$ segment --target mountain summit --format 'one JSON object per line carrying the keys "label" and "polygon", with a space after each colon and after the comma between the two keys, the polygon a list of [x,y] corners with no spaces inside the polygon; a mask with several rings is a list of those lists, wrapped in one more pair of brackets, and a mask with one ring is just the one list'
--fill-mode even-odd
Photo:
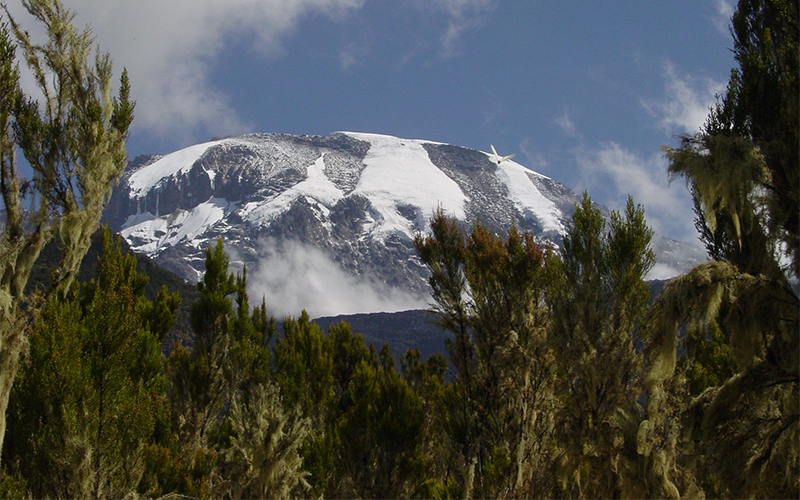
{"label": "mountain summit", "polygon": [[[234,266],[247,265],[251,287],[256,296],[265,295],[277,314],[299,312],[299,308],[308,307],[313,315],[423,308],[428,298],[427,272],[411,244],[415,234],[425,231],[434,212],[440,208],[466,225],[478,219],[501,234],[513,225],[533,232],[538,239],[559,246],[579,197],[563,185],[510,160],[495,162],[491,153],[445,144],[373,134],[343,132],[325,136],[299,136],[280,134],[250,134],[214,140],[162,156],[142,156],[132,161],[111,199],[105,215],[112,229],[119,231],[135,251],[146,254],[166,268],[195,283],[203,273],[204,249],[222,236]],[[679,273],[703,259],[702,249],[656,236],[653,246],[661,267]]]}

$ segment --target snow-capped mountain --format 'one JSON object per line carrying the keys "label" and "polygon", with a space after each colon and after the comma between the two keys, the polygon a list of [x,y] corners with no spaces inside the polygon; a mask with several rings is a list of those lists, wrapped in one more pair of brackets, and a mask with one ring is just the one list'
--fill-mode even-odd
{"label": "snow-capped mountain", "polygon": [[[495,162],[491,154],[452,145],[373,134],[343,132],[324,137],[275,134],[251,134],[215,140],[162,156],[139,157],[130,164],[105,213],[110,226],[121,233],[133,248],[190,281],[197,281],[203,272],[204,249],[222,237],[235,265],[247,264],[251,287],[258,296],[264,294],[276,313],[297,313],[301,307],[316,308],[312,313],[335,314],[423,307],[428,299],[426,272],[411,244],[415,234],[426,230],[432,216],[439,207],[467,225],[477,218],[502,233],[514,224],[558,246],[570,222],[578,196],[564,186],[513,161]],[[661,267],[681,272],[704,258],[701,249],[657,236],[654,245]]]}

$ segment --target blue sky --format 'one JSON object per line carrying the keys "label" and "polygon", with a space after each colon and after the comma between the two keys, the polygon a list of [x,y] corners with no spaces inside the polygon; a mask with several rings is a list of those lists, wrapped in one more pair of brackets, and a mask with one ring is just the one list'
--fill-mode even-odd
{"label": "blue sky", "polygon": [[[129,155],[170,152],[214,137],[247,132],[277,132],[326,135],[337,130],[383,133],[407,138],[426,139],[486,150],[494,143],[501,154],[517,153],[517,161],[595,199],[611,208],[623,208],[628,194],[646,207],[649,221],[661,234],[686,241],[694,238],[690,199],[681,179],[669,186],[660,146],[675,143],[674,135],[696,131],[717,94],[723,90],[733,63],[728,21],[732,12],[732,0],[699,0],[683,2],[484,0],[62,0],[77,13],[78,25],[90,24],[102,49],[111,52],[117,69],[128,67],[138,108],[129,145]],[[13,1],[10,8],[23,23],[30,23]]]}

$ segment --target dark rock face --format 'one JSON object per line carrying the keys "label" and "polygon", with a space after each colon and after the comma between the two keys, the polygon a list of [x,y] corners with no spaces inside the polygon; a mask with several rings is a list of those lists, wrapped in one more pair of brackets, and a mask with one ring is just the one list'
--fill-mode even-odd
{"label": "dark rock face", "polygon": [[[162,266],[195,283],[203,273],[204,249],[223,237],[234,265],[257,269],[270,247],[289,241],[317,249],[350,276],[391,289],[401,290],[426,300],[428,294],[427,273],[413,249],[413,236],[424,231],[438,206],[457,217],[465,229],[478,219],[501,234],[514,225],[558,246],[579,197],[565,186],[512,162],[495,163],[486,153],[461,147],[366,134],[337,133],[326,137],[277,134],[254,134],[220,139],[164,156],[144,156],[133,159],[104,214],[111,228],[124,236],[135,251],[146,254]],[[660,244],[669,265],[689,266],[697,259],[684,253],[680,243]]]}

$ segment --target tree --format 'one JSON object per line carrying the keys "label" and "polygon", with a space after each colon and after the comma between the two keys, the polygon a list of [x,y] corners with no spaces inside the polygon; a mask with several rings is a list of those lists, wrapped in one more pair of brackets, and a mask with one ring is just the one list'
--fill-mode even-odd
{"label": "tree", "polygon": [[420,257],[432,274],[429,280],[440,324],[455,335],[446,346],[457,372],[456,384],[445,394],[450,413],[445,428],[459,450],[464,497],[481,496],[527,496],[546,493],[532,491],[531,487],[538,482],[531,477],[544,469],[539,466],[547,461],[548,408],[552,401],[547,334],[548,315],[544,303],[546,253],[536,244],[532,235],[512,229],[505,241],[477,223],[467,238],[455,222],[439,211],[431,222],[431,235],[417,237],[414,242]]}
{"label": "tree", "polygon": [[377,364],[362,360],[356,366],[344,397],[348,406],[338,423],[338,431],[341,442],[338,480],[342,483],[341,495],[348,497],[369,498],[398,498],[414,496],[423,471],[416,467],[420,460],[425,416],[419,397],[395,371],[394,359],[386,345],[381,351],[381,362]]}
{"label": "tree", "polygon": [[[317,325],[311,322],[307,313],[303,311],[298,319],[286,318],[283,323],[283,336],[277,339],[273,348],[274,360],[274,381],[279,386],[284,406],[290,408],[298,408],[301,416],[310,422],[310,432],[301,450],[305,468],[309,473],[310,496],[338,496],[328,490],[329,486],[335,488],[339,485],[335,479],[336,463],[336,452],[339,444],[336,426],[341,395],[352,379],[352,371],[345,366],[352,362],[357,363],[359,351],[352,344],[352,333],[348,327],[331,327],[331,336],[324,335]],[[334,358],[338,361],[338,371],[335,367]],[[360,347],[365,351],[362,338]]]}
{"label": "tree", "polygon": [[310,431],[299,450],[310,489],[304,493],[310,496],[382,498],[409,496],[415,494],[427,471],[421,467],[425,417],[419,396],[395,370],[395,361],[387,345],[378,354],[371,344],[368,348],[362,336],[354,334],[347,323],[332,324],[326,336],[304,311],[298,319],[286,318],[283,324],[284,335],[277,339],[274,348],[274,381],[279,388],[284,409],[299,409],[299,417],[308,422]]}
{"label": "tree", "polygon": [[[166,471],[168,475],[191,475],[191,480],[179,480],[182,494],[210,494],[212,470],[207,467],[208,461],[215,461],[219,451],[226,447],[231,431],[228,419],[234,401],[241,394],[246,404],[250,392],[269,378],[269,342],[275,330],[274,319],[267,317],[265,303],[250,312],[245,269],[241,275],[228,273],[229,259],[224,250],[224,243],[219,239],[214,247],[206,248],[205,273],[198,285],[200,299],[192,305],[191,320],[194,333],[194,345],[191,351],[178,342],[167,362],[168,394],[173,430],[177,437],[177,457],[172,456],[177,473]],[[231,294],[236,296],[236,309],[231,298]],[[161,454],[170,454],[171,450],[161,450]]]}
{"label": "tree", "polygon": [[612,212],[608,226],[585,192],[573,215],[573,226],[564,237],[562,253],[552,259],[549,301],[553,316],[552,343],[558,354],[555,359],[558,373],[557,392],[562,402],[556,410],[559,474],[563,496],[597,498],[625,496],[664,496],[668,492],[636,489],[639,458],[635,446],[640,414],[636,404],[639,388],[637,378],[641,371],[641,359],[634,344],[641,340],[642,320],[650,290],[643,279],[656,260],[649,246],[653,232],[646,226],[643,207],[634,205],[630,196],[624,214]]}
{"label": "tree", "polygon": [[800,303],[795,282],[800,276],[800,90],[800,21],[797,0],[741,0],[733,17],[734,55],[739,67],[732,70],[728,85],[699,133],[681,138],[680,147],[665,147],[670,176],[684,176],[696,200],[697,225],[713,261],[699,266],[670,283],[653,309],[654,336],[648,350],[653,363],[647,380],[652,402],[666,396],[678,379],[675,368],[679,342],[678,326],[705,330],[717,326],[735,364],[735,373],[686,403],[685,416],[699,446],[697,453],[710,462],[724,494],[740,497],[749,496],[777,497],[796,496],[800,486],[800,459],[797,437],[800,432]]}
{"label": "tree", "polygon": [[447,358],[438,354],[432,354],[423,363],[419,349],[410,349],[399,358],[403,378],[411,390],[419,397],[425,417],[422,432],[420,446],[415,464],[418,486],[412,496],[423,498],[442,498],[456,496],[460,493],[452,475],[452,448],[446,439],[441,438],[446,435],[446,420],[443,402],[446,398],[446,391],[450,384],[446,384],[445,378],[448,368]]}
{"label": "tree", "polygon": [[191,322],[195,334],[193,350],[189,351],[179,343],[173,350],[168,362],[168,372],[171,409],[174,426],[180,441],[192,456],[196,447],[209,445],[208,430],[214,423],[232,389],[226,385],[226,371],[231,340],[230,335],[230,322],[234,315],[232,303],[227,296],[235,292],[235,277],[228,274],[228,260],[220,239],[215,247],[206,248],[206,271],[202,281],[198,283],[201,298],[191,307]]}
{"label": "tree", "polygon": [[236,397],[231,412],[231,447],[225,452],[232,463],[239,466],[230,484],[231,498],[288,498],[295,489],[309,487],[304,477],[309,474],[303,470],[303,460],[299,452],[310,429],[310,421],[299,416],[297,410],[286,409],[281,400],[278,387],[272,381],[255,385],[248,398]]}
{"label": "tree", "polygon": [[[26,31],[5,10],[8,23],[0,25],[0,120],[3,130],[0,136],[0,183],[5,219],[0,236],[0,449],[5,435],[7,405],[27,336],[39,309],[49,296],[66,292],[87,249],[113,185],[127,163],[125,144],[134,109],[126,72],[122,73],[118,97],[112,98],[112,64],[109,55],[98,53],[93,64],[88,60],[93,41],[89,30],[77,31],[72,24],[74,15],[57,0],[22,0],[28,12],[46,27],[48,39],[43,45],[33,44]],[[64,251],[49,288],[41,295],[26,297],[23,290],[43,245],[57,235]],[[43,98],[40,104],[24,94],[19,84],[19,70],[15,63],[15,48],[9,32],[13,33]],[[19,178],[15,157],[18,147],[32,168],[33,177],[30,181]],[[35,205],[28,211],[22,207],[27,196]]]}
{"label": "tree", "polygon": [[[242,275],[228,274],[229,258],[225,253],[223,241],[219,239],[215,246],[206,248],[205,273],[198,286],[201,298],[191,307],[191,321],[195,336],[191,353],[180,344],[174,349],[169,362],[170,386],[173,417],[182,441],[187,444],[204,446],[210,444],[208,432],[216,423],[215,419],[223,409],[230,407],[237,392],[247,385],[266,380],[269,364],[268,344],[274,332],[274,319],[267,319],[265,303],[250,312],[245,268]],[[229,296],[236,294],[236,311]]]}
{"label": "tree", "polygon": [[34,497],[121,497],[137,491],[144,469],[145,448],[151,442],[159,413],[163,411],[165,382],[161,370],[161,345],[172,324],[179,297],[162,290],[154,303],[142,297],[148,278],[136,272],[136,259],[131,255],[122,255],[119,244],[106,228],[103,234],[103,251],[96,278],[79,288],[75,285],[66,302],[52,296],[33,328],[30,339],[30,351],[12,395],[9,418],[11,434],[5,453],[29,481]]}

